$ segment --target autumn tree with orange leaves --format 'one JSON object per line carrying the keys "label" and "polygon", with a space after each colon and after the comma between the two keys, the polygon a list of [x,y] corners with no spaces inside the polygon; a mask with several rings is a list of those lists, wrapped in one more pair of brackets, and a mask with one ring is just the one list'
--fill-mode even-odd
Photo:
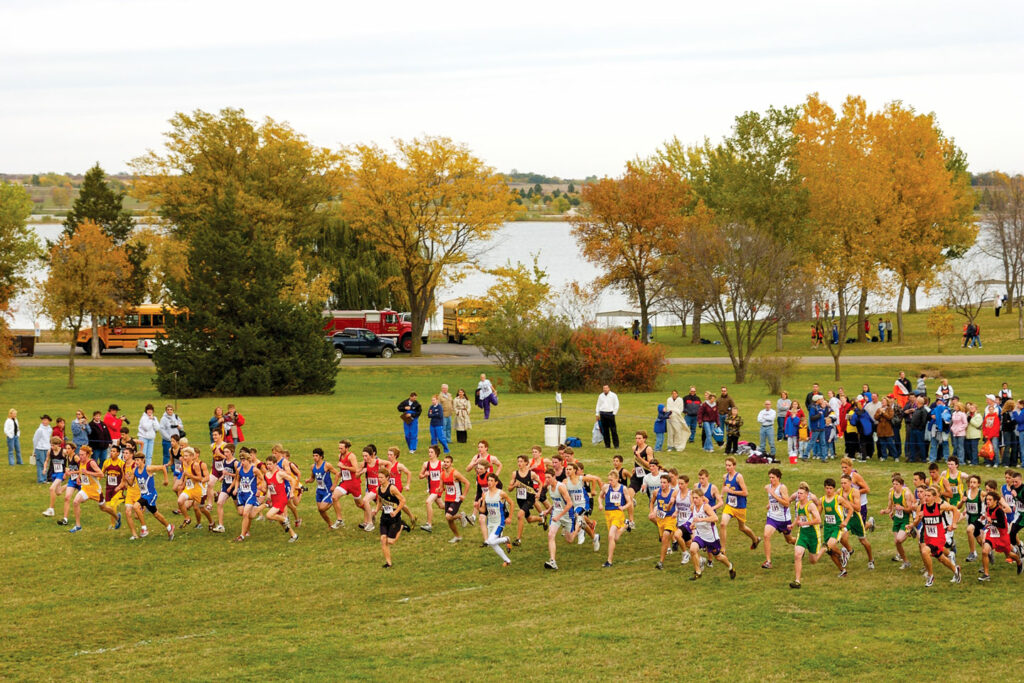
{"label": "autumn tree with orange leaves", "polygon": [[583,205],[580,214],[570,218],[573,233],[586,259],[602,268],[604,272],[597,282],[602,286],[614,286],[624,291],[636,300],[640,309],[642,330],[647,330],[651,308],[660,301],[667,288],[666,281],[659,274],[682,240],[692,220],[686,213],[696,201],[689,183],[676,171],[663,162],[637,163],[627,163],[625,173],[619,178],[605,178],[585,186],[582,192]]}
{"label": "autumn tree with orange leaves", "polygon": [[68,364],[68,388],[75,388],[75,357],[78,334],[88,315],[103,316],[116,313],[121,305],[121,290],[124,280],[131,271],[131,265],[124,249],[116,246],[97,223],[87,219],[70,235],[66,234],[51,248],[49,276],[42,286],[43,305],[49,317],[56,323],[70,332]]}

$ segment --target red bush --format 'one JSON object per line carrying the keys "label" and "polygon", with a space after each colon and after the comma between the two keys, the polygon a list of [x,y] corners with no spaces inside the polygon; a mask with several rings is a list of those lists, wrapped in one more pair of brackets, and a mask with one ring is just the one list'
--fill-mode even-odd
{"label": "red bush", "polygon": [[601,330],[586,326],[573,334],[572,340],[580,355],[580,373],[583,386],[589,389],[595,389],[605,384],[614,386],[615,390],[650,391],[655,389],[659,377],[667,368],[664,347],[644,344],[617,330]]}

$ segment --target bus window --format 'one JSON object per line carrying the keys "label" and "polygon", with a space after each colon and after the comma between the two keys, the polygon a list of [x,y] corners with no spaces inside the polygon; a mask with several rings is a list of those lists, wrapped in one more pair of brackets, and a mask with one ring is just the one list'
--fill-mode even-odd
{"label": "bus window", "polygon": [[164,327],[164,318],[163,314],[152,314],[152,327]]}
{"label": "bus window", "polygon": [[149,314],[140,314],[140,327],[152,327],[152,316]]}
{"label": "bus window", "polygon": [[139,315],[136,313],[129,313],[125,315],[124,323],[123,327],[139,327]]}

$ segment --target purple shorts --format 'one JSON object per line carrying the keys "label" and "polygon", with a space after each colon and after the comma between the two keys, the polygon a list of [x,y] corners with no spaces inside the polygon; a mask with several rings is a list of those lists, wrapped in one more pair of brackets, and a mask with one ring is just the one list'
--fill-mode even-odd
{"label": "purple shorts", "polygon": [[780,521],[767,517],[766,520],[766,526],[769,526],[786,535],[790,534],[792,523],[788,521]]}
{"label": "purple shorts", "polygon": [[868,505],[864,504],[860,506],[861,517],[862,515],[862,520],[866,523],[868,519]]}
{"label": "purple shorts", "polygon": [[705,540],[699,536],[695,536],[694,539],[699,548],[712,556],[718,556],[721,552],[721,545],[720,540],[708,541]]}

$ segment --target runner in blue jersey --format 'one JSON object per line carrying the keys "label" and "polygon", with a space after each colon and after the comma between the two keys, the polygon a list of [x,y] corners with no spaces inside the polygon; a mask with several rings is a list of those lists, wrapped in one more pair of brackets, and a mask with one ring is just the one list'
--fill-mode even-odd
{"label": "runner in blue jersey", "polygon": [[621,483],[619,470],[613,469],[608,474],[607,482],[600,491],[599,498],[600,507],[604,510],[607,525],[608,555],[607,560],[602,566],[607,568],[612,566],[616,543],[627,526],[628,522],[626,514],[632,511],[633,505],[633,490]]}
{"label": "runner in blue jersey", "polygon": [[148,533],[143,514],[143,510],[150,512],[165,528],[168,534],[168,539],[173,541],[175,528],[157,509],[157,500],[158,494],[153,473],[157,471],[164,472],[164,486],[168,485],[167,465],[157,465],[145,466],[145,452],[136,452],[134,456],[133,465],[126,469],[125,475],[130,481],[133,477],[138,486],[140,497],[126,512],[127,515],[135,514],[141,523],[141,534],[144,538]]}
{"label": "runner in blue jersey", "polygon": [[240,534],[234,540],[239,543],[249,536],[249,530],[252,520],[258,516],[264,507],[259,501],[261,490],[265,490],[266,487],[262,473],[257,465],[257,459],[249,448],[241,447],[239,454],[240,464],[237,477],[233,491],[239,513],[242,517],[242,526]]}
{"label": "runner in blue jersey", "polygon": [[234,498],[233,490],[240,462],[235,456],[233,444],[225,444],[222,448],[223,459],[220,461],[221,473],[220,479],[221,483],[221,489],[216,495],[218,524],[210,530],[216,533],[224,533],[225,529],[223,525],[224,509],[225,502]]}
{"label": "runner in blue jersey", "polygon": [[486,512],[486,521],[487,537],[485,542],[503,561],[503,566],[508,566],[512,563],[505,550],[511,552],[511,545],[509,537],[503,534],[507,519],[507,511],[511,509],[513,504],[511,499],[505,491],[499,488],[502,484],[495,473],[488,473],[487,478],[487,489],[484,493],[482,498]]}

